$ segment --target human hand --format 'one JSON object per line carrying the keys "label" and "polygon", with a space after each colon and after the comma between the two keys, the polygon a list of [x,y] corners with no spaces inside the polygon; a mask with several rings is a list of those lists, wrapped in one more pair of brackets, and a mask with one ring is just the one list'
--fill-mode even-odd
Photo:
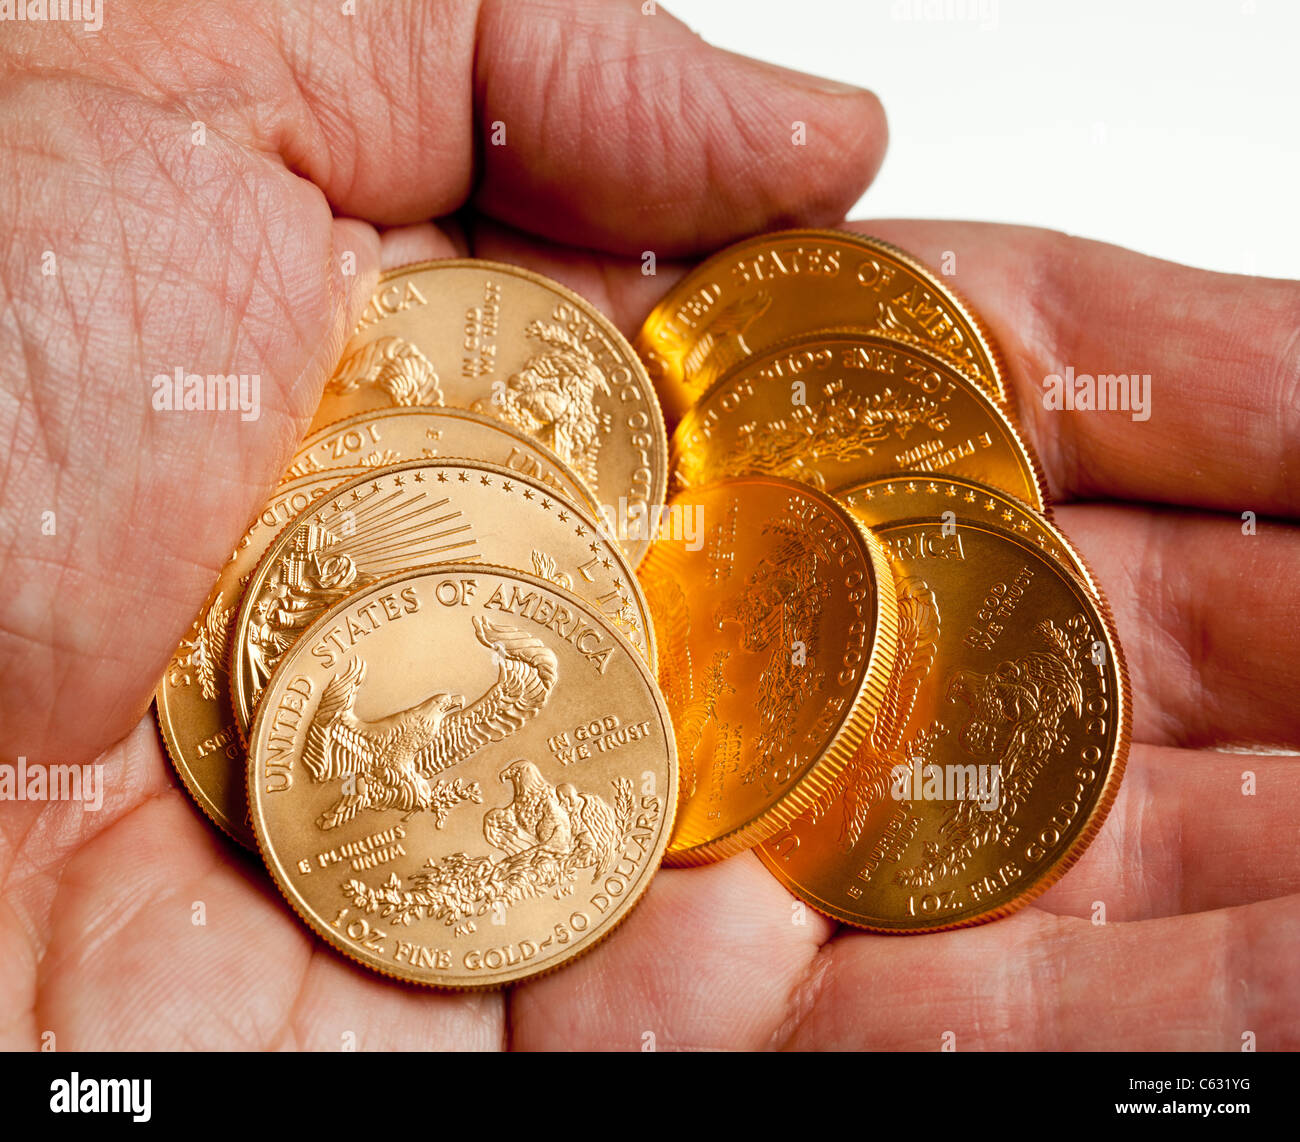
{"label": "human hand", "polygon": [[[511,1004],[516,1046],[635,1047],[648,1029],[659,1046],[938,1050],[950,1031],[959,1050],[1241,1050],[1248,1031],[1260,1051],[1300,1047],[1300,989],[1293,967],[1300,936],[1300,758],[1223,752],[1224,747],[1300,750],[1296,621],[1300,608],[1300,471],[1300,284],[1197,271],[1053,232],[1001,225],[894,221],[852,224],[940,267],[955,253],[954,285],[985,319],[1006,356],[1008,385],[1051,484],[1057,524],[1081,547],[1114,611],[1133,689],[1133,743],[1119,794],[1098,837],[1064,878],[1020,913],[984,926],[910,937],[866,933],[798,907],[751,853],[698,869],[664,870],[618,937],[569,969],[523,988]],[[1150,373],[1150,420],[1136,420],[1124,411],[1049,411],[1043,379],[1069,367],[1077,374]],[[645,313],[664,290],[648,284],[634,312]]]}
{"label": "human hand", "polygon": [[[460,253],[524,263],[577,288],[631,333],[680,267],[669,261],[766,227],[835,221],[878,164],[884,129],[870,96],[825,94],[703,48],[631,4],[622,24],[592,4],[582,25],[547,18],[570,5],[484,7],[477,65],[471,64],[473,13],[447,7],[438,27],[345,39],[290,15],[274,49],[241,50],[229,107],[191,111],[192,90],[212,91],[231,33],[223,14],[184,16],[184,61],[119,44],[118,83],[171,74],[162,105],[61,77],[70,105],[90,108],[67,155],[97,182],[91,207],[44,121],[10,105],[1,137],[27,165],[35,132],[46,169],[8,217],[13,234],[1,266],[10,299],[6,425],[14,442],[4,486],[12,593],[0,606],[0,756],[83,762],[102,750],[109,797],[98,815],[67,804],[2,806],[4,908],[0,913],[6,1040],[20,1047],[55,1029],[61,1047],[337,1045],[349,1030],[362,1046],[640,1047],[648,1030],[660,1046],[933,1047],[951,1029],[962,1047],[1235,1047],[1248,1029],[1266,1046],[1295,1045],[1297,993],[1288,969],[1298,933],[1295,760],[1213,753],[1223,740],[1296,744],[1294,620],[1297,594],[1284,580],[1298,553],[1293,518],[1300,493],[1286,463],[1297,447],[1296,286],[1198,273],[1055,235],[1004,227],[895,222],[864,227],[937,265],[943,250],[958,252],[957,286],[994,327],[1025,422],[1059,498],[1103,501],[1061,507],[1057,522],[1083,547],[1114,607],[1135,690],[1135,742],[1125,783],[1103,831],[1068,877],[1019,915],[979,928],[912,938],[873,936],[792,911],[790,897],[749,854],[701,869],[663,870],[627,924],[585,958],[510,995],[437,995],[379,981],[315,942],[286,909],[257,862],[216,837],[176,787],[141,708],[247,519],[269,492],[309,415],[377,263]],[[148,378],[175,365],[267,377],[261,421],[156,415],[147,408]],[[1155,410],[1145,424],[1116,413],[1047,413],[1041,379],[1071,363],[1078,372],[1151,372]],[[472,211],[447,224],[388,231],[330,218],[329,209],[386,225],[446,215],[470,193],[470,149],[493,120],[508,124],[502,154],[485,147]],[[219,155],[188,150],[191,120],[222,123]],[[32,288],[43,249],[58,252],[61,272],[45,295]],[[809,122],[810,147],[790,150],[789,123]],[[349,248],[361,271],[349,282],[335,268]],[[345,80],[378,56],[382,79]],[[41,511],[56,511],[58,535],[40,536]],[[640,273],[644,249],[660,256],[657,278]],[[1260,515],[1258,535],[1241,535],[1244,510]],[[1228,513],[1197,517],[1144,500]],[[1256,773],[1257,796],[1241,796],[1243,769]],[[192,925],[192,902],[204,901],[207,925]],[[1093,925],[1094,900],[1105,902],[1107,926]],[[415,71],[393,73],[384,49]],[[478,129],[469,124],[472,65]]]}
{"label": "human hand", "polygon": [[[665,259],[704,252],[752,230],[837,221],[873,175],[884,149],[885,126],[875,97],[710,49],[664,12],[644,16],[639,2],[428,3],[328,4],[110,5],[98,34],[58,22],[7,24],[1,53],[0,144],[9,172],[0,246],[2,388],[5,594],[0,599],[0,758],[43,764],[102,764],[106,796],[98,812],[68,802],[0,804],[0,1046],[35,1047],[51,1031],[59,1049],[337,1047],[349,1032],[361,1047],[495,1047],[516,1035],[503,994],[443,995],[381,981],[326,949],[291,915],[256,860],[222,840],[197,814],[166,766],[147,706],[157,680],[249,520],[268,496],[308,423],[344,341],[384,265],[457,254],[538,262],[632,326],[639,318],[643,250]],[[154,411],[151,379],[175,370],[261,376],[261,414]],[[809,145],[791,146],[792,122],[805,123]]]}

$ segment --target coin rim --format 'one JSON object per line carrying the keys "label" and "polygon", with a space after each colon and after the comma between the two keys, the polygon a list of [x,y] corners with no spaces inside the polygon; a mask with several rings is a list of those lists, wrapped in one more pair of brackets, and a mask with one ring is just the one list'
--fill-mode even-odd
{"label": "coin rim", "polygon": [[[498,272],[522,279],[556,294],[574,304],[614,342],[615,348],[623,352],[635,380],[640,383],[650,415],[650,428],[655,437],[654,457],[663,459],[663,466],[656,478],[652,467],[652,484],[645,499],[650,506],[662,505],[666,498],[668,471],[667,465],[668,433],[660,395],[646,368],[641,356],[632,343],[594,303],[556,280],[518,265],[489,259],[467,258],[449,258],[418,261],[382,271],[377,286],[418,272],[451,268]],[[639,540],[624,550],[634,568],[639,565],[649,547],[650,540]],[[574,477],[587,491],[594,509],[599,511],[601,506],[596,499],[596,490],[589,488],[574,472]],[[355,328],[349,336],[349,342],[364,331]],[[565,470],[572,470],[561,461]]]}
{"label": "coin rim", "polygon": [[[779,867],[774,857],[761,846],[754,851],[764,866],[789,892],[824,916],[862,930],[882,934],[905,937],[978,926],[1018,912],[1046,892],[1072,868],[1098,835],[1112,809],[1125,773],[1132,740],[1132,695],[1127,663],[1118,635],[1109,601],[1090,583],[1091,571],[1073,543],[1062,533],[1061,538],[1071,554],[1089,574],[1089,580],[1071,574],[1065,567],[1066,577],[1094,603],[1116,667],[1117,692],[1122,708],[1116,736],[1114,760],[1085,826],[1078,832],[1060,859],[1019,894],[985,911],[932,924],[905,926],[873,923],[860,916],[851,915],[814,896]],[[1044,561],[1055,566],[1061,565],[1010,531],[981,520],[967,524],[996,534],[1038,554]],[[928,517],[907,517],[876,526],[885,527],[934,522]]]}
{"label": "coin rim", "polygon": [[[296,447],[286,471],[301,454],[309,442],[333,434],[342,428],[373,420],[422,414],[438,414],[469,420],[501,431],[506,435],[525,442],[536,449],[542,457],[566,475],[584,496],[584,507],[596,514],[601,508],[580,476],[544,443],[516,429],[504,422],[470,410],[446,406],[392,406],[381,409],[358,413],[330,422],[302,439]],[[373,471],[397,465],[347,465]],[[435,456],[411,458],[415,460],[438,461],[449,457]],[[306,475],[318,474],[332,469],[322,468]],[[397,463],[410,463],[409,459]]]}
{"label": "coin rim", "polygon": [[[1011,493],[992,485],[967,477],[941,473],[929,473],[919,474],[905,470],[897,470],[877,477],[839,486],[829,493],[842,501],[850,512],[855,512],[846,497],[866,488],[892,482],[945,482],[968,488],[982,494],[1008,501],[1028,516],[1035,518],[1062,548],[1065,555],[1077,562],[1074,568],[1066,567],[1084,580],[1085,584],[1098,600],[1102,600],[1102,594],[1089,567],[1081,554],[1055,522],[1052,503],[1040,511]],[[984,519],[953,508],[957,522],[984,523]],[[869,530],[875,527],[888,526],[897,521],[892,518],[887,521],[873,525],[860,520]],[[916,520],[926,518],[909,513],[896,519]],[[993,525],[1011,531],[1003,522]],[[1048,554],[1040,548],[1035,548],[1044,554]]]}
{"label": "coin rim", "polygon": [[[256,852],[255,839],[251,831],[245,836],[231,824],[192,771],[179,744],[179,736],[173,726],[174,718],[164,712],[168,682],[166,669],[155,687],[152,705],[155,719],[166,757],[193,801],[208,819],[225,835],[248,851]],[[319,480],[326,472],[349,473],[353,468],[339,468],[310,473],[278,485],[241,535],[240,542],[246,537],[263,510],[283,492],[291,492],[301,483]],[[236,738],[247,765],[246,743],[239,732],[238,719],[232,712],[230,686],[226,685],[225,699],[220,694],[213,700],[231,718],[236,730]],[[205,617],[222,573],[237,551],[222,566],[194,622]],[[228,652],[223,667],[230,679],[230,657]],[[280,527],[269,540],[272,544],[284,528]],[[241,589],[238,602],[242,608],[244,593]],[[342,483],[351,478],[344,473],[338,482]],[[236,608],[235,628],[239,623]]]}
{"label": "coin rim", "polygon": [[[304,899],[301,907],[288,887],[291,883],[277,857],[271,852],[256,793],[258,786],[258,766],[250,749],[247,771],[248,796],[258,851],[270,877],[290,907],[315,936],[352,961],[377,974],[403,983],[442,991],[479,992],[499,990],[521,982],[535,980],[570,965],[606,940],[638,906],[663,863],[664,853],[676,819],[676,798],[660,792],[664,818],[654,847],[634,890],[620,897],[621,909],[605,926],[594,931],[590,942],[549,964],[530,971],[478,981],[444,982],[404,975],[363,958],[343,942],[332,937],[326,922],[308,915],[309,906]],[[478,563],[453,563],[405,570],[378,580],[362,590],[376,590],[413,578],[445,573],[450,575],[488,572],[519,580],[552,592],[596,619],[607,634],[618,632],[577,595],[534,575],[494,564]],[[652,672],[635,648],[620,637],[619,644],[641,673],[648,692],[658,710],[668,751],[666,783],[674,793],[679,776],[675,736],[671,716]],[[338,602],[302,633],[295,647],[333,621],[336,613],[349,606],[362,591],[356,591]],[[250,728],[249,741],[256,741],[266,702],[262,703]]]}
{"label": "coin rim", "polygon": [[[968,323],[991,368],[991,388],[983,378],[969,377],[949,358],[933,350],[927,351],[958,371],[966,379],[976,384],[985,394],[1001,405],[1009,404],[1011,390],[1006,378],[1006,360],[990,328],[961,293],[940,280],[938,276],[912,254],[887,241],[853,231],[836,228],[794,228],[750,236],[730,244],[701,262],[675,283],[646,316],[633,342],[634,348],[644,357],[655,351],[653,336],[647,330],[663,323],[662,313],[672,297],[679,301],[690,292],[687,283],[733,258],[736,251],[794,238],[846,241],[850,244],[895,258],[939,294],[949,300],[954,308]],[[674,375],[666,381],[677,391],[687,387],[679,377]],[[686,405],[678,419],[683,419],[697,400]],[[895,338],[895,343],[911,345],[910,339]]]}
{"label": "coin rim", "polygon": [[[834,735],[819,755],[782,795],[745,823],[714,838],[679,849],[667,848],[663,862],[670,867],[692,867],[723,859],[752,848],[778,832],[816,802],[854,756],[866,736],[883,701],[896,654],[898,630],[897,601],[892,568],[884,547],[841,502],[813,487],[774,476],[755,475],[735,477],[690,489],[685,494],[740,484],[773,484],[816,500],[843,516],[867,553],[877,605],[871,647],[858,688]],[[645,566],[655,554],[652,546]],[[882,582],[890,585],[888,590],[881,590]]]}
{"label": "coin rim", "polygon": [[[901,347],[944,369],[984,401],[992,411],[994,419],[1005,429],[1023,462],[1040,502],[1036,505],[1004,489],[994,489],[1032,508],[1039,514],[1046,515],[1050,512],[1050,497],[1045,475],[1036,451],[1027,439],[1016,411],[1008,402],[996,400],[964,374],[958,373],[946,359],[876,331],[841,325],[826,327],[785,339],[760,352],[756,352],[719,374],[678,421],[670,441],[668,468],[670,485],[675,477],[678,458],[689,449],[677,447],[678,434],[697,420],[697,409],[756,361],[790,352],[797,348],[823,343],[828,339],[866,339],[880,346]],[[930,474],[900,469],[895,471],[907,472],[911,479],[929,478]]]}
{"label": "coin rim", "polygon": [[[535,477],[486,461],[463,457],[439,456],[410,460],[366,470],[363,474],[343,480],[330,491],[345,491],[351,487],[396,472],[442,466],[491,471],[498,476],[542,486],[580,516],[586,510]],[[239,738],[247,749],[258,706],[246,721],[240,709],[240,695],[237,691],[236,657],[249,623],[252,608],[247,587],[241,596],[230,647],[227,652],[227,672],[231,682],[227,688],[228,702]],[[646,619],[647,645],[651,657],[648,666],[657,676],[658,652],[652,617],[633,564],[617,541],[609,535],[603,523],[587,514],[583,519],[612,549],[622,554],[635,586],[642,616]],[[310,509],[305,509],[282,527],[272,538],[249,576],[248,588],[260,577],[272,551]],[[641,658],[641,652],[620,632],[619,637]],[[362,586],[338,601],[338,606],[352,595],[370,588]],[[410,568],[415,571],[443,564],[429,564]],[[486,562],[480,566],[505,566]]]}

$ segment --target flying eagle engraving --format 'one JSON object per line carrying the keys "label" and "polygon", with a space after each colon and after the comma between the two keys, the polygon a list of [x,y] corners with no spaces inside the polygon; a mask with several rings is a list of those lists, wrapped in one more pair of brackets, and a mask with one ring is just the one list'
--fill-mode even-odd
{"label": "flying eagle engraving", "polygon": [[491,652],[499,668],[497,681],[476,701],[469,705],[462,694],[442,691],[413,706],[370,723],[353,713],[357,693],[365,679],[366,663],[356,658],[327,685],[305,741],[304,764],[315,782],[344,780],[344,796],[316,822],[323,829],[332,829],[352,819],[361,810],[399,809],[407,816],[434,808],[447,799],[447,783],[432,781],[440,772],[469,758],[487,744],[500,741],[517,731],[544,706],[558,676],[555,654],[536,637],[513,627],[497,626],[478,615],[473,620],[477,640]]}
{"label": "flying eagle engraving", "polygon": [[810,812],[815,821],[835,803],[842,802],[843,814],[839,843],[845,851],[852,849],[861,837],[869,811],[888,797],[893,767],[909,763],[903,739],[914,709],[918,690],[931,671],[936,655],[941,620],[934,594],[923,578],[905,577],[897,582],[898,614],[898,651],[883,701],[868,738],[846,768],[826,790]]}
{"label": "flying eagle engraving", "polygon": [[750,355],[751,350],[744,340],[744,336],[749,327],[771,307],[773,297],[765,290],[750,297],[739,298],[721,310],[700,332],[693,346],[683,359],[682,366],[685,381],[689,385],[702,385],[706,368],[710,377],[716,377],[736,362]]}

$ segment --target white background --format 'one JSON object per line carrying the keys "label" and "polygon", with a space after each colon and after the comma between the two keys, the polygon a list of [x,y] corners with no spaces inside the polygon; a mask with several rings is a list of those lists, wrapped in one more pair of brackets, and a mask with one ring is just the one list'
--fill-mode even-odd
{"label": "white background", "polygon": [[716,45],[872,89],[884,102],[892,133],[884,168],[851,216],[978,219],[1048,226],[1196,266],[1234,272],[1300,278],[1300,0],[694,0],[669,0],[663,5]]}

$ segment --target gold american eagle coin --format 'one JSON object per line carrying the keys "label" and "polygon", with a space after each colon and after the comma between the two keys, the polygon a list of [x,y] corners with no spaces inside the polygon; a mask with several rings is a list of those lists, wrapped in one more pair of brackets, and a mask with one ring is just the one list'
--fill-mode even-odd
{"label": "gold american eagle coin", "polygon": [[727,476],[761,473],[802,481],[823,489],[858,483],[895,472],[951,474],[996,486],[1040,511],[1045,505],[1045,486],[1036,458],[1006,412],[978,386],[933,356],[875,333],[833,329],[746,357],[718,380],[679,423],[673,437],[670,465],[672,490],[710,483]]}
{"label": "gold american eagle coin", "polygon": [[968,305],[915,258],[887,243],[858,234],[832,230],[793,230],[760,235],[735,244],[710,257],[680,280],[646,318],[635,343],[660,394],[670,425],[682,417],[717,378],[741,360],[817,328],[854,327],[876,332],[940,358],[997,402],[1007,399],[1000,355],[989,333]]}
{"label": "gold american eagle coin", "polygon": [[1100,593],[1091,572],[1069,539],[1045,516],[998,489],[973,481],[933,473],[923,476],[889,476],[832,490],[834,495],[869,529],[901,519],[927,518],[951,529],[963,522],[985,521],[1016,533],[1083,580],[1094,594]]}
{"label": "gold american eagle coin", "polygon": [[960,520],[954,530],[932,519],[887,522],[874,529],[895,563],[898,597],[898,648],[884,703],[864,747],[800,818],[757,850],[760,859],[790,891],[817,909],[841,921],[882,932],[919,932],[957,927],[1001,917],[1025,905],[1063,875],[1099,831],[1122,779],[1130,737],[1130,698],[1125,664],[1108,609],[1071,570],[1045,553],[1035,541],[987,522]]}
{"label": "gold american eagle coin", "polygon": [[194,801],[214,823],[243,846],[254,848],[246,794],[246,754],[233,720],[229,691],[229,650],[244,586],[272,539],[293,519],[338,484],[361,472],[357,469],[338,469],[297,479],[279,487],[245,532],[186,637],[182,640],[155,692],[155,711],[168,757]]}
{"label": "gold american eagle coin", "polygon": [[882,699],[895,651],[896,604],[889,564],[882,547],[836,500],[807,486],[769,477],[748,477],[688,490],[669,502],[670,531],[662,532],[638,570],[659,641],[660,684],[672,715],[683,776],[676,828],[669,845],[668,864],[691,865],[730,856],[777,832],[819,796],[856,752]]}
{"label": "gold american eagle coin", "polygon": [[301,918],[328,943],[371,969],[416,983],[455,988],[496,987],[557,968],[607,936],[639,900],[660,863],[673,820],[677,770],[670,718],[646,663],[593,605],[539,577],[482,564],[460,563],[408,571],[372,584],[321,615],[289,652],[271,681],[250,732],[249,798],[258,844],[276,883]]}
{"label": "gold american eagle coin", "polygon": [[560,497],[540,481],[487,462],[445,459],[408,462],[362,475],[340,485],[297,517],[268,545],[245,590],[231,639],[231,695],[237,729],[245,734],[268,680],[300,633],[334,603],[382,577],[409,568],[447,562],[484,561],[534,573],[583,597],[654,669],[655,642],[646,604],[631,564],[590,513]]}
{"label": "gold american eagle coin", "polygon": [[[317,421],[394,404],[470,409],[507,424],[551,449],[582,481],[598,504],[636,521],[663,503],[666,477],[666,432],[658,400],[640,359],[614,325],[585,299],[548,278],[512,265],[472,259],[454,259],[409,265],[384,273],[325,391]],[[648,545],[649,536],[636,531],[619,538],[635,565]]]}
{"label": "gold american eagle coin", "polygon": [[359,414],[329,424],[309,434],[300,445],[283,478],[288,480],[342,466],[376,469],[414,460],[452,456],[478,458],[541,480],[570,501],[600,511],[584,485],[559,457],[539,442],[490,417],[459,409],[399,408]]}

